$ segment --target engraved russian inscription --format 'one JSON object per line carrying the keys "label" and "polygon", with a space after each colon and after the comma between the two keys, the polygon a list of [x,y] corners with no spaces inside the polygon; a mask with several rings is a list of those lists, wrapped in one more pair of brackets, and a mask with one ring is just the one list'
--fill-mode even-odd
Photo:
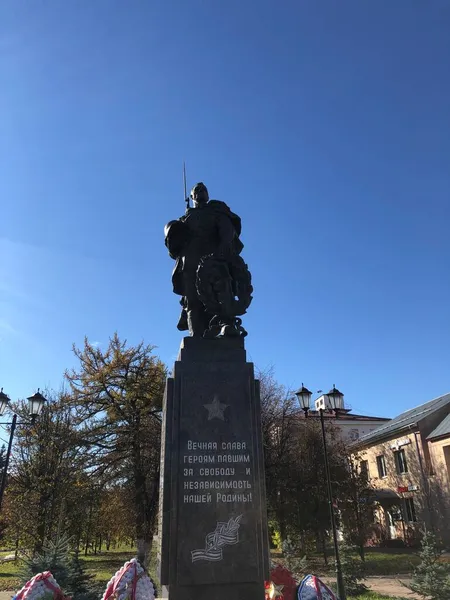
{"label": "engraved russian inscription", "polygon": [[[192,468],[183,468],[183,500],[183,504],[198,503],[207,504],[212,503],[248,503],[253,501],[252,493],[229,493],[230,491],[239,492],[251,490],[253,486],[251,467],[245,466],[251,463],[251,453],[241,453],[247,450],[248,442],[240,440],[216,442],[208,440],[204,441],[188,440],[184,449],[186,453],[182,455],[183,464],[193,464]],[[237,466],[203,466],[218,463],[227,465],[231,463]],[[222,450],[233,451],[238,451],[239,453],[221,454]],[[204,494],[205,491],[219,491],[224,493]],[[187,492],[201,492],[194,494]]]}

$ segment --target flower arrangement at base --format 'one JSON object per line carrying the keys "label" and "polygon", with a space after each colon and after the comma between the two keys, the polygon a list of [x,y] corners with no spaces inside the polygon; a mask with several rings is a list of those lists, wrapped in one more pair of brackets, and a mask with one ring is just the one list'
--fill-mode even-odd
{"label": "flower arrangement at base", "polygon": [[152,581],[138,561],[133,559],[124,564],[116,573],[109,582],[103,595],[102,600],[155,600],[155,589]]}
{"label": "flower arrangement at base", "polygon": [[38,574],[37,574],[31,579],[17,592],[13,598],[13,600],[69,600],[63,593],[60,587],[49,570]]}
{"label": "flower arrangement at base", "polygon": [[298,590],[298,600],[337,600],[337,598],[333,592],[317,576],[311,575],[307,575],[302,581]]}
{"label": "flower arrangement at base", "polygon": [[265,582],[265,596],[266,600],[274,600],[278,599],[287,600],[294,600],[296,591],[297,583],[290,571],[281,565],[278,564],[271,569],[270,576],[270,581]]}

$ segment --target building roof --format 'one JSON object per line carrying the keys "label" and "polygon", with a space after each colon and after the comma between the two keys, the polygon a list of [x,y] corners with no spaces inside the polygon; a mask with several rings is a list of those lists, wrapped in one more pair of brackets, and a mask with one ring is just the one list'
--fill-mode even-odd
{"label": "building roof", "polygon": [[[390,419],[386,417],[379,417],[363,415],[356,414],[352,413],[347,409],[341,409],[338,416],[335,415],[334,412],[330,412],[324,411],[324,419],[331,419],[339,421],[347,421],[351,420],[358,421],[367,421],[371,422],[390,421]],[[308,411],[308,418],[319,418],[319,412],[312,409]],[[305,418],[304,412],[300,409],[296,415],[300,418]]]}
{"label": "building roof", "polygon": [[450,414],[449,413],[444,419],[429,435],[426,439],[431,439],[450,435]]}
{"label": "building roof", "polygon": [[437,410],[441,409],[448,404],[450,409],[450,393],[448,393],[407,411],[392,419],[387,423],[379,426],[374,431],[364,435],[358,440],[357,445],[369,445],[376,441],[394,436],[397,432],[401,432],[425,418]]}

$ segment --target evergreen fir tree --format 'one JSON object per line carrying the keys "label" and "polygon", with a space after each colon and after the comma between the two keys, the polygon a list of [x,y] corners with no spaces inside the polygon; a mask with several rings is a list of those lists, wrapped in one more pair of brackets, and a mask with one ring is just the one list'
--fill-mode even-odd
{"label": "evergreen fir tree", "polygon": [[93,576],[89,575],[85,570],[82,563],[77,555],[71,557],[69,565],[70,572],[69,595],[75,600],[98,600],[103,591],[100,585],[95,583]]}
{"label": "evergreen fir tree", "polygon": [[362,582],[365,578],[365,563],[360,559],[352,556],[352,548],[342,541],[339,546],[342,572],[346,591],[349,596],[357,596],[362,594],[368,590],[367,586]]}
{"label": "evergreen fir tree", "polygon": [[425,532],[423,536],[420,555],[421,563],[416,567],[411,584],[407,586],[409,589],[430,600],[449,600],[450,596],[450,565],[440,561],[441,551],[437,542],[435,535],[430,532]]}
{"label": "evergreen fir tree", "polygon": [[300,557],[300,548],[293,542],[289,536],[288,536],[282,545],[282,547],[284,558],[284,563],[287,569],[292,573],[293,577],[299,581],[301,581],[307,572],[308,566],[306,556]]}
{"label": "evergreen fir tree", "polygon": [[92,576],[86,574],[82,565],[77,556],[73,556],[70,549],[70,538],[64,535],[55,541],[51,541],[45,545],[41,553],[36,553],[31,557],[23,557],[23,566],[19,574],[23,583],[25,583],[37,574],[46,571],[50,571],[57,582],[59,584],[65,595],[69,596],[74,600],[97,600],[100,591],[96,585],[92,582]]}

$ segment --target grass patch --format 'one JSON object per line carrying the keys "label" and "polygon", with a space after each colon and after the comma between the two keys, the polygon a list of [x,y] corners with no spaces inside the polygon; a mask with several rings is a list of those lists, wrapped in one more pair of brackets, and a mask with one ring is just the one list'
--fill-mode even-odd
{"label": "grass patch", "polygon": [[420,557],[415,553],[398,551],[394,552],[368,552],[366,555],[366,576],[378,576],[401,575],[412,574],[415,568],[420,562]]}
{"label": "grass patch", "polygon": [[[128,561],[136,556],[135,549],[131,548],[127,550],[122,549],[117,550],[106,551],[96,555],[91,555],[80,557],[82,563],[88,573],[94,576],[96,582],[105,586],[118,569],[120,569],[126,561]],[[149,573],[151,578],[159,590],[159,581],[157,577],[156,545],[154,545],[149,567]]]}
{"label": "grass patch", "polygon": [[111,551],[95,555],[89,555],[80,559],[87,572],[94,577],[96,581],[106,584],[120,567],[127,561],[136,556],[131,548],[128,552],[120,551],[119,552]]}
{"label": "grass patch", "polygon": [[18,574],[20,567],[20,561],[15,562],[13,561],[0,564],[0,591],[7,591],[12,590],[17,591],[20,587],[20,581],[17,574]]}
{"label": "grass patch", "polygon": [[[123,547],[117,550],[106,551],[96,555],[80,556],[80,559],[87,573],[93,576],[96,583],[105,588],[107,583],[116,572],[127,561],[136,556],[135,549]],[[0,591],[17,591],[21,588],[21,583],[18,577],[18,573],[21,565],[19,560],[15,562],[0,563]],[[159,591],[159,581],[157,578],[156,547],[151,557],[149,572]]]}
{"label": "grass patch", "polygon": [[[413,573],[414,569],[420,562],[419,556],[409,550],[398,549],[386,551],[380,551],[377,549],[368,549],[366,553],[365,567],[367,576],[390,576],[409,575]],[[307,556],[309,569],[317,575],[330,575],[334,573],[334,556],[330,554],[328,568],[324,563],[323,556],[316,554],[308,557]],[[281,560],[281,556],[272,554],[272,558],[277,561]],[[356,552],[351,555],[355,558],[360,558]]]}

